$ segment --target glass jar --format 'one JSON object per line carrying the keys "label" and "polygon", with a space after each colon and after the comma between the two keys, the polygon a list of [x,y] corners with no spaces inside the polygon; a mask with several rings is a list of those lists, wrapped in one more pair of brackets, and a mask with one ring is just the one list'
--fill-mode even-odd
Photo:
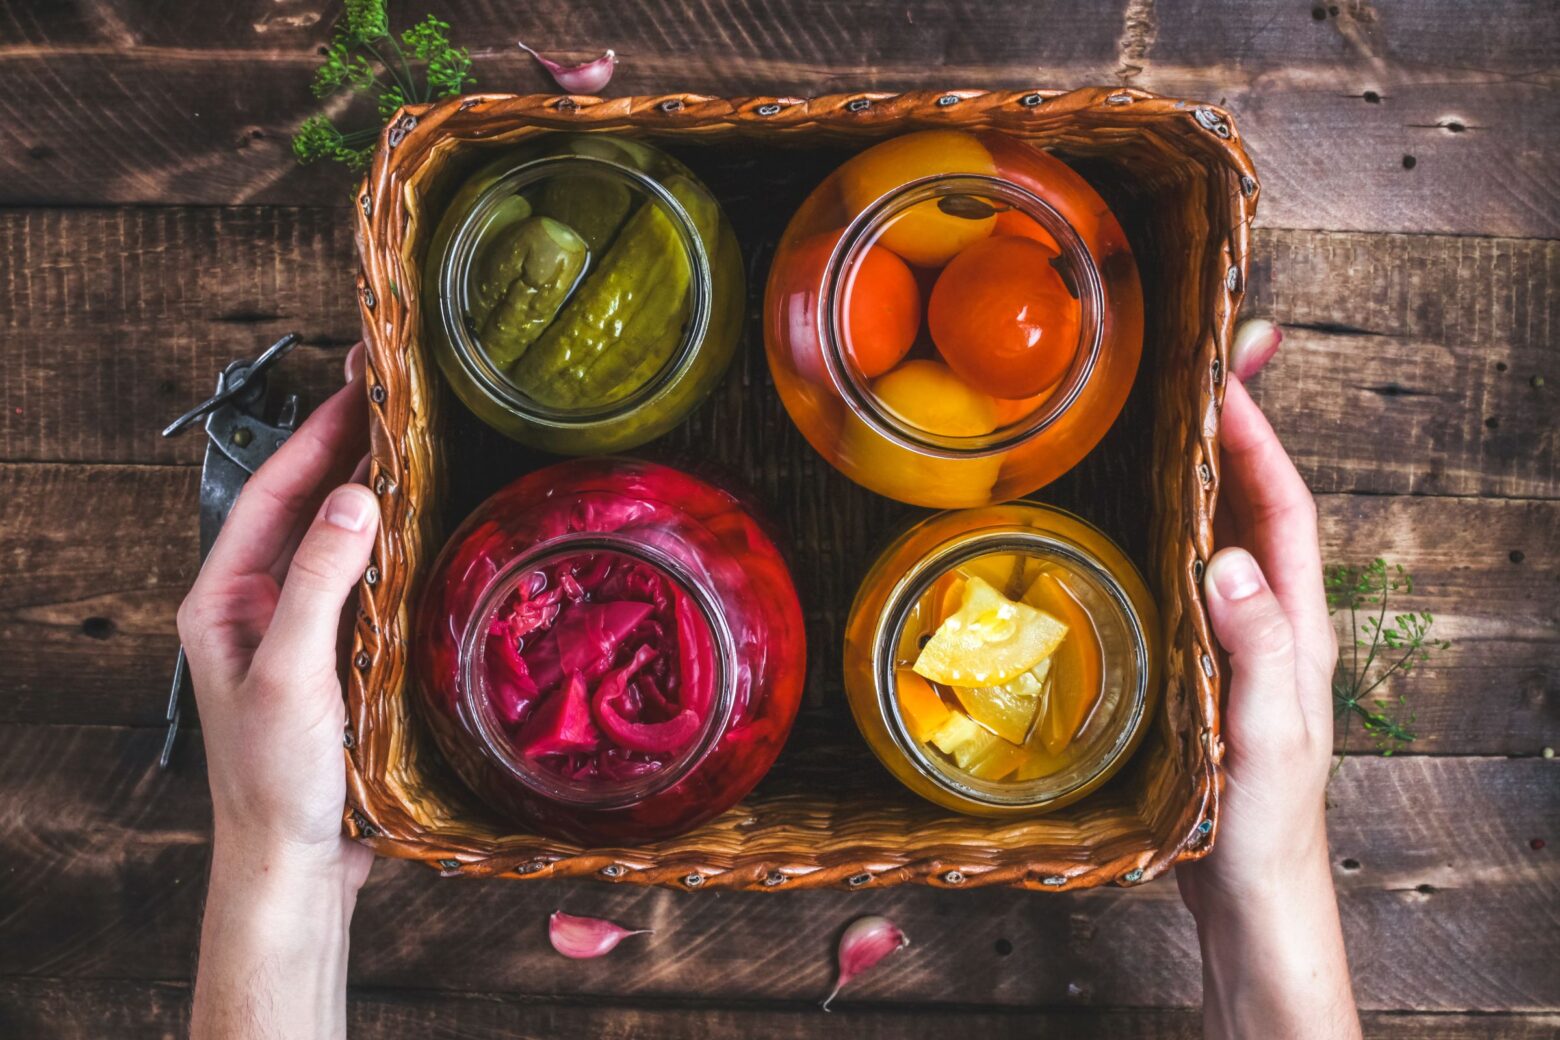
{"label": "glass jar", "polygon": [[850,478],[879,494],[939,509],[976,506],[1026,495],[1070,469],[1098,442],[1119,414],[1134,380],[1142,347],[1143,307],[1138,274],[1124,231],[1101,197],[1071,168],[1026,142],[995,132],[932,130],[887,140],[848,160],[813,192],[793,217],[779,245],[765,294],[765,340],[771,372],[789,414],[816,450]]}
{"label": "glass jar", "polygon": [[507,151],[475,172],[455,193],[434,231],[424,265],[425,325],[436,359],[457,396],[483,421],[516,440],[558,454],[596,454],[633,448],[671,429],[716,385],[733,355],[739,336],[745,285],[736,237],[718,203],[691,171],[668,155],[635,139],[596,134],[561,136]]}
{"label": "glass jar", "polygon": [[528,475],[491,496],[454,534],[431,572],[415,624],[415,657],[423,698],[437,743],[458,774],[496,810],[542,833],[591,845],[658,840],[710,820],[742,798],[768,770],[784,743],[799,705],[805,671],[804,627],[791,577],[774,544],[736,498],[715,486],[668,467],[617,459],[565,462]]}
{"label": "glass jar", "polygon": [[1125,554],[1101,531],[1069,513],[1039,504],[1021,502],[938,514],[905,531],[874,563],[856,595],[846,627],[845,686],[855,721],[877,757],[908,789],[942,806],[972,815],[1001,816],[1060,808],[1093,792],[1121,767],[1138,745],[1158,694],[1158,616],[1146,585]]}

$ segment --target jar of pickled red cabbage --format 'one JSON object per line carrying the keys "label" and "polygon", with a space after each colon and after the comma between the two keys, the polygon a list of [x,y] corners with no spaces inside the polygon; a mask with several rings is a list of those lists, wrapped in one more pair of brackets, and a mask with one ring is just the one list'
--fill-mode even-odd
{"label": "jar of pickled red cabbage", "polygon": [[1121,767],[1137,747],[1157,696],[1158,617],[1146,585],[1126,555],[1102,532],[1073,515],[1038,504],[1022,502],[938,514],[904,532],[876,561],[858,591],[847,622],[844,684],[859,729],[879,759],[910,790],[940,805],[965,813],[993,816],[1036,812],[1066,806],[1093,792]]}
{"label": "jar of pickled red cabbage", "polygon": [[559,454],[594,454],[629,449],[670,430],[715,386],[732,358],[739,336],[745,286],[739,250],[729,222],[711,193],[684,165],[655,148],[632,138],[593,134],[555,136],[507,150],[471,175],[454,194],[432,235],[424,267],[424,324],[434,355],[456,395],[483,421],[518,441]]}
{"label": "jar of pickled red cabbage", "polygon": [[465,782],[499,812],[540,833],[588,844],[650,841],[681,832],[715,817],[743,797],[769,769],[788,734],[800,701],[806,659],[802,617],[789,573],[772,541],[735,497],[720,488],[668,467],[615,458],[562,463],[521,478],[485,501],[455,533],[432,570],[417,618],[414,651],[423,699],[440,749]]}
{"label": "jar of pickled red cabbage", "polygon": [[1019,497],[1055,479],[1082,459],[1114,422],[1130,391],[1142,350],[1143,308],[1138,273],[1122,227],[1098,194],[1071,168],[1030,144],[1002,134],[930,129],[881,142],[843,164],[810,195],[787,226],[771,269],[765,300],[765,344],[774,381],[792,418],[816,450],[854,481],[881,494],[914,504],[942,508],[977,506]]}

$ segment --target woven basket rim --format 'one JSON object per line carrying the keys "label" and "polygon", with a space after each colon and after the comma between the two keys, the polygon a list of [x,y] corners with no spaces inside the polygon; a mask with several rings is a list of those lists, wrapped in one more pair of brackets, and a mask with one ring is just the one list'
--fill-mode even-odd
{"label": "woven basket rim", "polygon": [[[421,860],[448,874],[542,877],[589,876],[619,882],[772,891],[829,885],[857,889],[911,881],[953,888],[1010,885],[1052,891],[1107,883],[1137,884],[1211,848],[1222,784],[1218,660],[1200,587],[1201,567],[1211,551],[1211,518],[1218,488],[1217,429],[1234,318],[1246,281],[1251,223],[1259,193],[1257,177],[1230,115],[1223,108],[1123,88],[836,93],[812,98],[765,96],[725,98],[690,93],[604,98],[549,94],[474,94],[401,109],[389,122],[358,194],[355,221],[360,260],[358,295],[370,355],[368,388],[374,449],[371,479],[385,513],[368,582],[363,585],[349,687],[346,831],[387,855]],[[872,859],[828,847],[742,855],[695,846],[679,852],[677,839],[637,849],[579,849],[520,835],[505,847],[419,826],[382,781],[394,768],[395,740],[375,735],[375,696],[389,683],[404,681],[408,576],[387,565],[420,550],[404,492],[420,457],[409,439],[415,406],[385,391],[404,373],[405,359],[395,351],[415,341],[415,314],[400,287],[415,285],[416,268],[405,251],[415,236],[418,171],[456,143],[499,142],[543,130],[634,130],[704,140],[734,137],[852,139],[941,125],[1045,138],[1029,124],[1039,116],[1149,131],[1169,126],[1214,181],[1216,172],[1225,184],[1218,212],[1225,219],[1207,241],[1220,266],[1202,279],[1203,331],[1196,351],[1211,363],[1196,396],[1196,447],[1183,472],[1193,530],[1178,542],[1177,581],[1193,641],[1188,696],[1195,710],[1193,790],[1167,833],[1183,836],[1150,850],[1123,848],[1092,864],[1025,856],[1022,849],[977,850],[963,844],[895,852],[874,848]]]}

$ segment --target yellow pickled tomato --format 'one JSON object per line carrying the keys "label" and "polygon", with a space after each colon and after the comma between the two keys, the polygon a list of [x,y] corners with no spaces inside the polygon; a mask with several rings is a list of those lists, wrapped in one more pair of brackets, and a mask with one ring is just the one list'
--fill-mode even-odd
{"label": "yellow pickled tomato", "polygon": [[[896,137],[874,146],[847,162],[840,170],[842,194],[851,219],[878,199],[908,182],[929,176],[957,174],[995,175],[997,166],[989,150],[974,136],[960,131],[927,130]],[[945,212],[934,198],[909,208],[884,229],[878,242],[910,263],[928,267],[940,267],[969,244],[991,235],[996,223],[995,215],[974,219]]]}
{"label": "yellow pickled tomato", "polygon": [[1051,654],[1067,634],[1067,626],[1055,618],[1024,603],[1012,601],[981,578],[971,576],[966,583],[965,594],[959,610],[943,621],[911,666],[916,673],[933,682],[955,687],[1005,684],[1021,676]]}
{"label": "yellow pickled tomato", "polygon": [[[898,445],[849,413],[838,443],[835,461],[858,480],[878,492],[900,500],[936,508],[956,508],[986,504],[999,474],[1004,456],[1000,454],[955,458],[932,456]],[[911,427],[942,436],[971,437],[986,435],[998,426],[994,399],[968,386],[939,361],[917,360],[906,362],[872,382],[872,389],[880,404]]]}
{"label": "yellow pickled tomato", "polygon": [[997,426],[996,403],[990,396],[971,387],[940,362],[928,360],[916,360],[902,364],[872,382],[872,389],[879,402],[908,425],[937,435],[957,437],[976,437],[991,433]]}

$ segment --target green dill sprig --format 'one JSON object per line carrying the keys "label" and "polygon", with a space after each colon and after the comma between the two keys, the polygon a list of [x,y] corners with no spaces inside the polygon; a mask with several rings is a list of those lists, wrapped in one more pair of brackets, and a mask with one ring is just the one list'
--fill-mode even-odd
{"label": "green dill sprig", "polygon": [[1412,577],[1399,565],[1391,567],[1380,557],[1365,566],[1340,565],[1328,568],[1325,585],[1330,613],[1348,612],[1351,645],[1342,646],[1333,682],[1335,716],[1339,724],[1339,766],[1348,752],[1349,741],[1355,722],[1382,755],[1391,755],[1416,739],[1412,728],[1415,718],[1399,685],[1386,686],[1395,676],[1406,676],[1429,659],[1431,652],[1448,650],[1450,643],[1430,637],[1434,619],[1430,612],[1387,614],[1391,597],[1413,593]]}
{"label": "green dill sprig", "polygon": [[334,34],[311,84],[314,95],[322,99],[342,91],[372,97],[380,125],[343,130],[323,111],[306,118],[292,138],[293,153],[302,164],[324,159],[360,169],[367,164],[383,123],[401,106],[460,94],[465,87],[475,82],[468,50],[451,45],[448,24],[431,15],[397,35],[391,32],[385,0],[346,0]]}

